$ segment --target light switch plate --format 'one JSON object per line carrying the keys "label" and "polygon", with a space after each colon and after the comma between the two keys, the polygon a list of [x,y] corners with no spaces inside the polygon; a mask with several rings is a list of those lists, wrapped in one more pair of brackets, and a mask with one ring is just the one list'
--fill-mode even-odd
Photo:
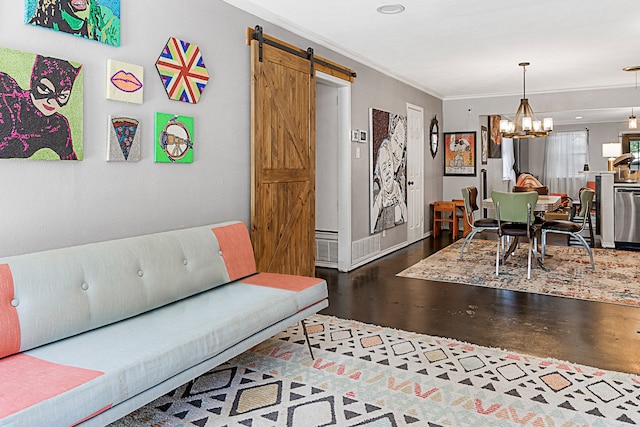
{"label": "light switch plate", "polygon": [[359,130],[351,130],[351,141],[354,142],[358,142],[359,138]]}

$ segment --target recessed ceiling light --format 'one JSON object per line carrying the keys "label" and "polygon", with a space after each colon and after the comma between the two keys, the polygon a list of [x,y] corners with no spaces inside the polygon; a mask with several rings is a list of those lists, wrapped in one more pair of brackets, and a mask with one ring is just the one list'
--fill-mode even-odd
{"label": "recessed ceiling light", "polygon": [[379,13],[386,14],[395,14],[403,12],[405,9],[404,5],[398,4],[390,4],[388,5],[383,5],[378,7],[377,10]]}
{"label": "recessed ceiling light", "polygon": [[583,116],[575,116],[575,119],[578,120],[579,120],[583,119]]}

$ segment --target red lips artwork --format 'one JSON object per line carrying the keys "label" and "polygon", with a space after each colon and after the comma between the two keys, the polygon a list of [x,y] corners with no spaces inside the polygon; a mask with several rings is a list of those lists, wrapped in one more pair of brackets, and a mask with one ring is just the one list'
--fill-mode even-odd
{"label": "red lips artwork", "polygon": [[132,73],[127,72],[123,70],[118,70],[110,79],[113,85],[118,89],[124,92],[131,93],[135,92],[142,88],[142,84],[138,78]]}

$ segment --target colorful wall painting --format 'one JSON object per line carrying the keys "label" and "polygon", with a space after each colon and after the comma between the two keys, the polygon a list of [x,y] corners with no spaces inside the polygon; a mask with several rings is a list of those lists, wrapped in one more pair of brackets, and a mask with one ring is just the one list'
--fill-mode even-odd
{"label": "colorful wall painting", "polygon": [[127,63],[109,59],[107,62],[107,84],[106,82],[107,91],[106,98],[113,100],[141,104],[143,101],[143,85],[144,77],[143,72],[144,70],[142,66]]}
{"label": "colorful wall painting", "polygon": [[444,133],[444,176],[476,176],[476,131],[468,132]]}
{"label": "colorful wall painting", "polygon": [[501,158],[502,156],[501,142],[500,125],[501,115],[488,115],[489,139],[488,158]]}
{"label": "colorful wall painting", "polygon": [[83,72],[81,64],[60,59],[0,47],[0,158],[14,158],[52,160],[83,160]]}
{"label": "colorful wall painting", "polygon": [[194,121],[193,117],[156,112],[155,115],[155,162],[170,163],[193,163],[193,137]]}
{"label": "colorful wall painting", "polygon": [[140,142],[141,136],[139,120],[131,117],[109,116],[109,124],[108,122],[109,134],[107,156],[107,161],[128,161],[130,162],[139,161],[141,156],[141,144]]}
{"label": "colorful wall painting", "polygon": [[407,219],[406,173],[407,117],[371,108],[370,113],[370,133],[371,137],[370,154],[371,186],[371,234],[405,223]]}
{"label": "colorful wall painting", "polygon": [[156,67],[166,91],[170,99],[191,103],[197,103],[209,79],[209,75],[202,56],[200,49],[197,45],[171,37],[165,46],[156,62]]}
{"label": "colorful wall painting", "polygon": [[120,46],[120,0],[25,0],[25,23],[42,27],[115,46]]}

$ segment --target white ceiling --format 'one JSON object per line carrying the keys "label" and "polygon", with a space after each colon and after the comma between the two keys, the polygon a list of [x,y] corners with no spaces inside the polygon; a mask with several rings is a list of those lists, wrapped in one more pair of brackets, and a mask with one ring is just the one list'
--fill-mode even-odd
{"label": "white ceiling", "polygon": [[[526,75],[526,94],[598,88],[635,87],[635,73],[621,71],[623,67],[640,65],[640,2],[636,0],[390,0],[223,0],[228,3],[401,80],[444,100],[460,98],[522,94],[523,87],[521,62],[530,62]],[[407,10],[398,15],[384,15],[376,11],[377,6],[395,3],[403,4]]]}

